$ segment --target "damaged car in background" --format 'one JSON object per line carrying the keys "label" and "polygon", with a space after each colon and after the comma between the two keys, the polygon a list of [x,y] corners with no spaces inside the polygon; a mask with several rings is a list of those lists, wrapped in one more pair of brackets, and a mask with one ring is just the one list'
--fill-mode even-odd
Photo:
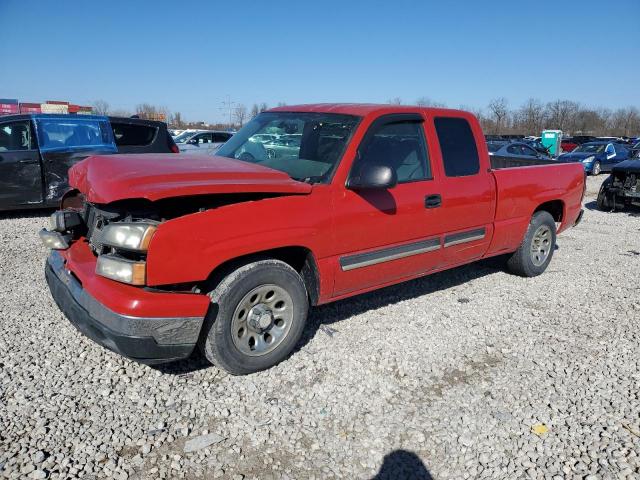
{"label": "damaged car in background", "polygon": [[68,189],[68,171],[70,167],[89,156],[119,153],[178,153],[177,147],[167,132],[166,123],[140,119],[86,115],[70,115],[24,114],[0,117],[0,210],[17,210],[58,206],[63,195]]}
{"label": "damaged car in background", "polygon": [[619,163],[612,168],[612,174],[602,183],[597,199],[597,205],[600,210],[607,211],[626,208],[632,206],[640,207],[640,158],[636,157]]}

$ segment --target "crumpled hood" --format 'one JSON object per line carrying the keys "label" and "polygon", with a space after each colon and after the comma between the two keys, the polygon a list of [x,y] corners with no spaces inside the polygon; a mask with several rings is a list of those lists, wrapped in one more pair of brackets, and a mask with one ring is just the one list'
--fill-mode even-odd
{"label": "crumpled hood", "polygon": [[169,154],[127,154],[122,155],[91,156],[69,169],[69,185],[83,193],[89,202],[103,204],[125,199],[144,198],[152,201],[171,197],[225,193],[269,193],[308,194],[312,189],[311,185],[293,180],[285,173],[255,164],[225,157]]}

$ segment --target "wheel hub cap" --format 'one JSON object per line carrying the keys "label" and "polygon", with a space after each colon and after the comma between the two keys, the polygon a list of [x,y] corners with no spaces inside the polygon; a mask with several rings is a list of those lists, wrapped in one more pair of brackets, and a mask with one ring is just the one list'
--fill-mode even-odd
{"label": "wheel hub cap", "polygon": [[552,238],[551,229],[545,225],[541,225],[534,234],[531,244],[531,259],[533,264],[538,267],[544,264],[549,256],[552,246]]}
{"label": "wheel hub cap", "polygon": [[273,314],[271,310],[264,304],[258,304],[252,308],[249,312],[247,322],[252,329],[257,332],[261,332],[267,329],[272,325],[273,319]]}
{"label": "wheel hub cap", "polygon": [[240,301],[235,309],[231,327],[231,333],[235,347],[245,355],[258,356],[266,354],[277,348],[287,336],[293,322],[294,305],[291,295],[282,287],[272,284],[265,284],[257,287],[248,292]]}

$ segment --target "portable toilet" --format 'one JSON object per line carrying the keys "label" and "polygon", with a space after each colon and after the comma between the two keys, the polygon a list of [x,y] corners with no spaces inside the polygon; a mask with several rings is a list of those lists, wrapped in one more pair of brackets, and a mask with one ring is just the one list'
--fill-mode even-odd
{"label": "portable toilet", "polygon": [[541,142],[545,148],[549,150],[551,156],[554,157],[560,156],[561,150],[562,130],[543,130],[541,138]]}

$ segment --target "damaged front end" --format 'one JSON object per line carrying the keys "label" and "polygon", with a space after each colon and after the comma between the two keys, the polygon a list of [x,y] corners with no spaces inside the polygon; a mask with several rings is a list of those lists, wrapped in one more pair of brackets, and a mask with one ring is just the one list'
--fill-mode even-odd
{"label": "damaged front end", "polygon": [[598,207],[602,210],[611,210],[620,209],[632,206],[640,207],[640,160],[632,160],[618,164],[613,168],[611,176],[604,181],[600,189],[597,201]]}
{"label": "damaged front end", "polygon": [[[137,286],[146,286],[146,264],[148,248],[156,231],[163,223],[172,219],[236,203],[260,200],[280,195],[276,193],[250,193],[205,195],[190,197],[167,198],[155,201],[143,199],[131,199],[116,201],[109,204],[99,204],[88,202],[82,194],[76,190],[72,190],[63,197],[60,210],[53,213],[50,218],[50,229],[41,230],[40,237],[44,245],[55,250],[66,250],[76,241],[84,241],[96,258],[96,274],[119,282]],[[191,290],[193,286],[180,285],[179,290]],[[168,286],[172,289],[177,286]]]}

